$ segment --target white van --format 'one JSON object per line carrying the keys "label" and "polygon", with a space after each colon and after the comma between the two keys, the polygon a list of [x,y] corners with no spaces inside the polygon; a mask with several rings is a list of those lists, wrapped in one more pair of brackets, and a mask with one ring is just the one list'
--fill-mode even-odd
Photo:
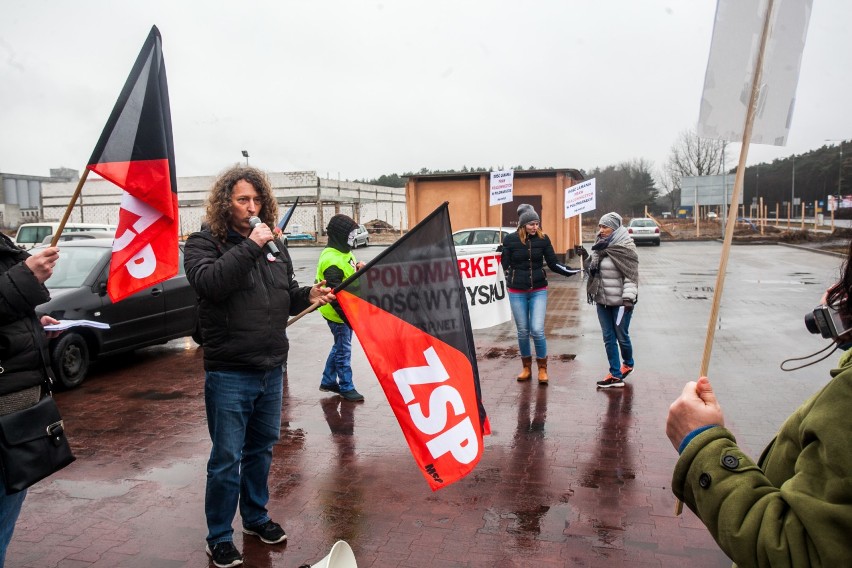
{"label": "white van", "polygon": [[[14,238],[17,245],[21,248],[27,250],[38,244],[42,243],[44,238],[54,234],[61,223],[57,222],[48,222],[26,223],[20,225]],[[98,223],[72,223],[68,222],[63,229],[63,233],[71,232],[90,231],[110,231],[114,232],[118,228],[114,225]]]}

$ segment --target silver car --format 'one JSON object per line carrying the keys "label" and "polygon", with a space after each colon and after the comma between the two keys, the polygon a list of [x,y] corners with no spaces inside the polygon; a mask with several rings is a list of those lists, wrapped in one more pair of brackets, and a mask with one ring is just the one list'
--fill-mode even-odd
{"label": "silver car", "polygon": [[647,218],[634,218],[629,223],[626,228],[636,244],[645,243],[650,243],[655,246],[659,246],[661,242],[660,229],[654,220]]}
{"label": "silver car", "polygon": [[356,230],[356,234],[354,240],[353,248],[357,248],[361,246],[365,247],[369,245],[369,234],[367,229],[363,224],[359,224]]}

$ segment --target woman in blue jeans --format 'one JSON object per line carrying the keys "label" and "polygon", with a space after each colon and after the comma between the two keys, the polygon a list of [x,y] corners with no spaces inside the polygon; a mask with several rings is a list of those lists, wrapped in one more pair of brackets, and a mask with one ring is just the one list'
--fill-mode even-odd
{"label": "woman in blue jeans", "polygon": [[[633,352],[628,330],[638,295],[638,255],[632,239],[624,226],[620,215],[611,211],[599,219],[599,231],[592,249],[587,286],[588,302],[596,304],[609,366],[609,374],[596,384],[598,388],[624,387],[624,377],[632,372],[634,365]],[[585,249],[581,254],[589,256]]]}
{"label": "woman in blue jeans", "polygon": [[540,218],[531,205],[522,203],[518,208],[518,231],[507,235],[503,241],[501,262],[505,274],[512,313],[516,324],[518,343],[523,365],[522,371],[517,377],[518,381],[530,380],[532,363],[531,338],[535,349],[538,371],[538,382],[543,385],[548,383],[547,364],[547,349],[544,325],[547,300],[547,282],[544,264],[560,275],[571,276],[581,271],[559,263],[549,238],[540,229]]}

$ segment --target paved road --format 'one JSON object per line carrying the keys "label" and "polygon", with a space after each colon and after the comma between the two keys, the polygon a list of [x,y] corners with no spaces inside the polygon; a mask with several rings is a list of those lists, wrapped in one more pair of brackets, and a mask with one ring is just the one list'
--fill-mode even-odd
{"label": "paved road", "polygon": [[[284,421],[270,480],[272,516],[284,524],[290,538],[285,546],[269,547],[235,534],[250,567],[293,567],[322,558],[337,538],[352,544],[360,567],[666,566],[719,567],[731,565],[692,513],[675,518],[669,480],[676,455],[663,432],[667,407],[699,367],[721,245],[714,241],[641,248],[640,298],[631,329],[636,348],[636,369],[623,390],[596,391],[593,384],[607,372],[595,311],[584,302],[583,282],[576,278],[552,280],[547,326],[551,359],[551,386],[515,382],[518,364],[512,323],[475,332],[483,395],[493,428],[481,462],[468,478],[433,494],[417,470],[361,348],[356,344],[353,357],[357,388],[367,396],[363,404],[348,404],[318,391],[319,373],[332,340],[324,323],[316,316],[304,318],[291,329],[292,353],[283,409]],[[188,338],[100,364],[81,388],[57,396],[78,461],[30,490],[7,558],[7,567],[97,567],[205,566],[203,502],[206,454],[210,451],[203,409],[201,351]],[[728,422],[747,452],[756,456],[781,422],[807,395],[828,381],[828,371],[836,357],[792,374],[777,369],[782,359],[818,351],[825,342],[804,330],[803,317],[838,273],[838,258],[780,246],[735,246],[731,258],[710,370]],[[299,280],[308,284],[319,248],[293,249]],[[365,260],[381,249],[372,247],[357,252]]]}

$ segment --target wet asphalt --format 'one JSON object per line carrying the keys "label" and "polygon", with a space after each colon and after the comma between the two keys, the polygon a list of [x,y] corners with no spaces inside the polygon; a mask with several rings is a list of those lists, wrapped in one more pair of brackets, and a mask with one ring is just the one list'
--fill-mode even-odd
{"label": "wet asphalt", "polygon": [[[474,332],[484,401],[492,426],[481,461],[467,478],[433,494],[419,472],[358,341],[353,342],[354,382],[367,401],[353,404],[318,390],[320,375],[332,338],[318,314],[301,319],[289,331],[292,346],[283,403],[283,425],[270,476],[270,513],[289,533],[286,545],[266,546],[239,533],[240,519],[235,518],[235,541],[251,567],[294,567],[319,561],[338,538],[350,542],[360,567],[670,566],[719,567],[731,565],[691,511],[676,518],[670,484],[676,453],[663,433],[667,409],[686,381],[697,378],[722,245],[714,241],[673,243],[640,248],[640,295],[631,327],[636,366],[623,389],[596,390],[595,384],[608,370],[594,307],[586,304],[583,280],[551,277],[546,326],[550,359],[550,386],[514,381],[520,366],[512,322]],[[82,387],[56,395],[78,461],[30,489],[8,553],[8,567],[207,567],[203,505],[206,460],[210,447],[204,415],[202,353],[188,338],[98,363]],[[780,361],[820,350],[827,342],[804,329],[803,318],[839,273],[840,258],[788,246],[733,246],[709,372],[730,426],[744,450],[756,458],[785,417],[825,382],[838,355],[794,373],[779,370]],[[309,284],[320,248],[293,248],[298,280]],[[357,250],[359,260],[371,259],[380,247]]]}

